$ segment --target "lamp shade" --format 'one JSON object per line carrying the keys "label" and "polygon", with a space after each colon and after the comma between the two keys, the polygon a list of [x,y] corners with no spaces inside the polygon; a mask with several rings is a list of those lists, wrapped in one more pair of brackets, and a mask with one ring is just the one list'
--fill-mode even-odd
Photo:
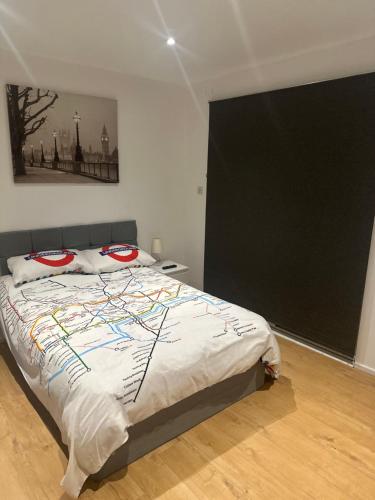
{"label": "lamp shade", "polygon": [[151,253],[158,256],[162,253],[162,242],[160,238],[153,238],[152,241],[152,246]]}

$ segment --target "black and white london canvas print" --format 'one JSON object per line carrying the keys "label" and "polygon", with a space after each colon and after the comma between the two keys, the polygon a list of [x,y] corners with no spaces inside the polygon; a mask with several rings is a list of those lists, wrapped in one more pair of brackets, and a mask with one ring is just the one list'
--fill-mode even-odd
{"label": "black and white london canvas print", "polygon": [[119,183],[119,161],[117,123],[117,100],[61,92],[11,84],[7,84],[6,87],[14,181],[19,183]]}

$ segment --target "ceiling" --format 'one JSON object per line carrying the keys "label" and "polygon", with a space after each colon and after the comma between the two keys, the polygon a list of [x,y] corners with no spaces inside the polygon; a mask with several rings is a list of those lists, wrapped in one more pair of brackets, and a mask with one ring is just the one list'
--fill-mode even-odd
{"label": "ceiling", "polygon": [[[60,0],[0,0],[0,47],[24,54],[30,54],[169,82],[202,81],[252,66],[257,65],[334,45],[344,45],[350,42],[365,39],[375,42],[375,0]],[[177,42],[174,48],[168,47],[165,42],[167,36],[174,36]]]}

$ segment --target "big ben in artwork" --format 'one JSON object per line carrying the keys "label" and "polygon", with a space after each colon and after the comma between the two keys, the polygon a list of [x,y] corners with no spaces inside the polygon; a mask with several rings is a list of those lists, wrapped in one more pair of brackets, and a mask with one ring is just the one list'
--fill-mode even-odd
{"label": "big ben in artwork", "polygon": [[103,161],[107,161],[109,158],[109,138],[107,130],[105,125],[103,125],[102,134],[101,134],[102,154],[102,159]]}

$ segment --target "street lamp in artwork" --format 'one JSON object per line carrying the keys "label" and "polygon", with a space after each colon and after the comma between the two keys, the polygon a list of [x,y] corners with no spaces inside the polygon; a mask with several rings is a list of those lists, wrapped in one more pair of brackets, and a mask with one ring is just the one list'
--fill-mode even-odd
{"label": "street lamp in artwork", "polygon": [[81,117],[77,111],[74,112],[73,119],[74,120],[76,127],[76,140],[75,161],[78,162],[82,162],[84,161],[79,137],[79,123],[81,119]]}
{"label": "street lamp in artwork", "polygon": [[40,140],[41,152],[41,156],[40,161],[41,163],[45,163],[46,159],[45,161],[44,151],[43,144],[43,140]]}
{"label": "street lamp in artwork", "polygon": [[52,136],[53,134],[54,142],[54,163],[58,163],[60,161],[59,158],[57,147],[57,141],[56,136],[57,138],[57,133],[54,129]]}

